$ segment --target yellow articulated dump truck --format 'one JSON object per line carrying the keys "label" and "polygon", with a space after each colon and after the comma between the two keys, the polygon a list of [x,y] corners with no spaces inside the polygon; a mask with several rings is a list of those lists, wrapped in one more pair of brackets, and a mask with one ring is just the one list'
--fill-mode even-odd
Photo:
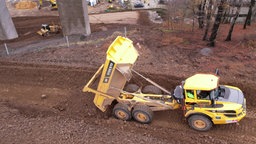
{"label": "yellow articulated dump truck", "polygon": [[[196,74],[188,78],[175,88],[173,92],[171,92],[149,79],[145,77],[133,69],[133,67],[139,55],[132,42],[130,39],[124,37],[118,36],[109,47],[107,51],[106,61],[98,70],[89,81],[83,89],[83,92],[90,92],[95,94],[94,99],[94,103],[101,111],[105,112],[110,107],[112,108],[113,114],[116,118],[126,121],[133,119],[141,123],[146,124],[150,123],[153,119],[153,112],[158,111],[180,109],[184,110],[184,115],[190,127],[198,131],[207,131],[215,124],[221,124],[236,123],[246,116],[246,100],[241,90],[236,87],[225,85],[219,85],[219,77],[214,74]],[[135,75],[141,78],[140,85],[129,83]],[[141,81],[144,81],[150,85],[143,85]],[[94,83],[98,84],[95,88]]]}

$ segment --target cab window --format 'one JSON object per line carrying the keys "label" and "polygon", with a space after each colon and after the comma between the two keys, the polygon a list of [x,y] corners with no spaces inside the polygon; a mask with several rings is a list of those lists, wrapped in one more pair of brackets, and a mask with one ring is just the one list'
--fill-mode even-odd
{"label": "cab window", "polygon": [[195,98],[194,93],[194,91],[192,90],[186,90],[187,98],[194,99]]}
{"label": "cab window", "polygon": [[197,95],[197,99],[202,100],[210,100],[210,91],[197,90],[196,93]]}

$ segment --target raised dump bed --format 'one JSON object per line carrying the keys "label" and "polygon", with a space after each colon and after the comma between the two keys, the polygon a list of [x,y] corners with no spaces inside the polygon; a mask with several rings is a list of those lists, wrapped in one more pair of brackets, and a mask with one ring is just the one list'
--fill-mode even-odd
{"label": "raised dump bed", "polygon": [[[112,43],[109,47],[106,53],[106,60],[104,65],[102,65],[89,82],[84,88],[83,91],[94,92],[95,94],[94,102],[97,107],[103,111],[105,111],[108,105],[112,105],[111,104],[114,99],[118,99],[126,83],[126,82],[130,80],[132,76],[132,67],[139,55],[137,51],[134,47],[132,41],[127,38],[122,37],[118,36]],[[101,73],[101,77],[100,80],[98,84],[97,91],[96,91],[89,87],[91,86],[93,82]]]}

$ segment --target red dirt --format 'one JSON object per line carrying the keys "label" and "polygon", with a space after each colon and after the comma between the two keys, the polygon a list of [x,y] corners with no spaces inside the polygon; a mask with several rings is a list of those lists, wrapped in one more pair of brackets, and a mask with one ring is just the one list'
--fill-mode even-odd
{"label": "red dirt", "polygon": [[[229,42],[223,42],[228,25],[222,25],[215,48],[211,48],[212,52],[209,56],[205,56],[200,53],[201,49],[206,47],[206,42],[201,41],[203,31],[197,29],[193,32],[177,31],[162,31],[167,28],[160,25],[152,24],[146,19],[140,19],[137,25],[105,24],[92,24],[92,35],[82,40],[72,37],[71,45],[68,49],[65,44],[47,45],[45,41],[54,42],[62,38],[61,34],[45,38],[35,35],[42,22],[56,20],[56,17],[43,17],[39,18],[27,17],[14,19],[20,38],[8,42],[12,53],[22,48],[24,51],[6,56],[3,51],[0,57],[0,124],[0,136],[1,142],[8,143],[118,143],[164,143],[237,143],[256,143],[256,118],[255,111],[256,101],[254,97],[255,88],[256,48],[254,24],[245,31],[240,24],[235,27],[233,41]],[[180,111],[168,111],[155,113],[154,121],[148,125],[139,124],[133,121],[129,122],[119,121],[112,117],[107,118],[93,105],[93,95],[81,92],[83,87],[97,69],[104,61],[107,48],[117,35],[123,35],[123,27],[127,27],[127,37],[132,39],[141,56],[134,68],[159,83],[169,90],[173,89],[181,80],[198,72],[212,73],[216,67],[221,70],[221,83],[230,84],[240,87],[245,94],[248,104],[248,116],[238,124],[222,125],[215,126],[210,132],[201,133],[191,130],[183,119]],[[146,13],[142,12],[141,16],[145,18]],[[38,48],[31,47],[35,43]],[[27,30],[32,33],[26,34]],[[32,48],[28,51],[27,47]]]}

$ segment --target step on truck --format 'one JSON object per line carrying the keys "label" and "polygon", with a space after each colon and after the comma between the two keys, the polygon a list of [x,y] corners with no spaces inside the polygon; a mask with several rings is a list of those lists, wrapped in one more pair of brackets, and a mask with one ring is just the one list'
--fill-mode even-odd
{"label": "step on truck", "polygon": [[[178,109],[183,110],[184,116],[190,127],[198,131],[208,131],[213,125],[222,124],[237,123],[246,116],[246,100],[241,90],[237,87],[219,84],[219,76],[215,74],[196,74],[183,81],[171,92],[133,69],[133,67],[139,55],[131,40],[124,37],[118,36],[109,47],[106,54],[106,60],[88,82],[83,89],[83,92],[89,92],[94,93],[94,104],[104,113],[108,108],[112,108],[112,112],[115,117],[124,121],[128,121],[133,119],[141,123],[146,124],[150,123],[153,119],[153,111],[173,110]],[[130,83],[135,75],[139,77],[149,85]]]}

